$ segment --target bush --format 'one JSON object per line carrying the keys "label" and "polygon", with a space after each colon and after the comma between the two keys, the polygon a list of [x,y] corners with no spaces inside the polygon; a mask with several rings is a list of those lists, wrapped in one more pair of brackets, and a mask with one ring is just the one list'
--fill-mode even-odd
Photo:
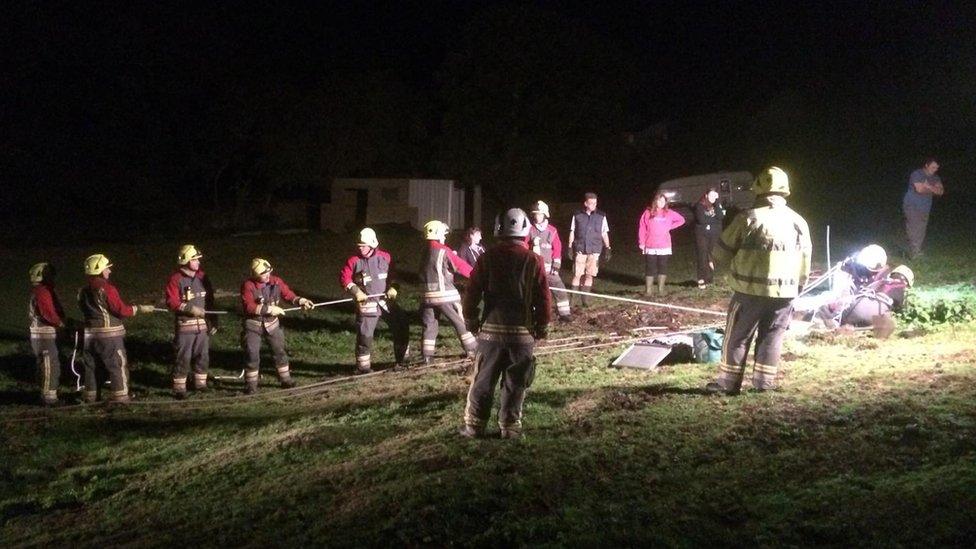
{"label": "bush", "polygon": [[965,322],[976,319],[976,291],[971,285],[965,284],[944,286],[929,290],[912,291],[902,312],[898,315],[901,320],[914,325],[930,325]]}

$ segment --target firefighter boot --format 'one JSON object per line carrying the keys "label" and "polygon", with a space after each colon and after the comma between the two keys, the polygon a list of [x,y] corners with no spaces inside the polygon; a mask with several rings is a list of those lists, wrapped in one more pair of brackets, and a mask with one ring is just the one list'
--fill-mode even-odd
{"label": "firefighter boot", "polygon": [[645,276],[645,296],[652,296],[654,293],[654,277],[650,276]]}
{"label": "firefighter boot", "polygon": [[180,400],[185,399],[187,395],[186,382],[187,381],[186,377],[178,378],[174,377],[172,381],[172,395],[175,399]]}
{"label": "firefighter boot", "polygon": [[666,275],[658,275],[657,279],[658,291],[661,296],[665,295],[665,287]]}
{"label": "firefighter boot", "polygon": [[465,438],[480,438],[484,436],[484,431],[483,427],[478,427],[466,424],[457,431],[459,435]]}
{"label": "firefighter boot", "polygon": [[288,364],[277,366],[277,372],[281,388],[285,389],[289,389],[295,387],[296,385],[290,374],[290,368]]}
{"label": "firefighter boot", "polygon": [[194,390],[200,392],[208,390],[207,379],[209,374],[205,373],[194,373]]}

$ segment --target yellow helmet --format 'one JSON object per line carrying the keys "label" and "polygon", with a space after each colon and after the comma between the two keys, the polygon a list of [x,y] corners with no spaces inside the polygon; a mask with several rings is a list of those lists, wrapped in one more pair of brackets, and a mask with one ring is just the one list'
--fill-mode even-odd
{"label": "yellow helmet", "polygon": [[424,226],[425,238],[428,240],[439,240],[445,237],[449,231],[449,227],[444,223],[438,220],[430,220]]}
{"label": "yellow helmet", "polygon": [[32,266],[29,270],[29,278],[31,283],[41,283],[49,276],[54,274],[54,268],[49,263],[41,262]]}
{"label": "yellow helmet", "polygon": [[362,229],[359,234],[358,245],[365,245],[374,248],[378,247],[379,242],[378,241],[377,236],[374,230],[368,227]]}
{"label": "yellow helmet", "polygon": [[179,251],[178,260],[178,265],[182,266],[187,264],[194,259],[199,259],[203,257],[203,254],[192,244],[182,245]]}
{"label": "yellow helmet", "polygon": [[776,193],[787,197],[790,193],[789,177],[783,170],[777,167],[769,167],[755,179],[752,189],[757,196],[765,194]]}
{"label": "yellow helmet", "polygon": [[86,258],[84,265],[85,265],[85,274],[89,276],[97,276],[102,274],[105,269],[109,268],[113,266],[108,257],[102,254],[94,254]]}
{"label": "yellow helmet", "polygon": [[531,210],[531,214],[540,213],[544,215],[547,219],[550,218],[550,211],[548,205],[544,202],[540,200],[534,203]]}
{"label": "yellow helmet", "polygon": [[914,285],[914,281],[915,277],[913,272],[910,268],[905,265],[900,265],[891,271],[889,276],[897,274],[901,275],[906,281],[908,287],[912,287]]}
{"label": "yellow helmet", "polygon": [[260,276],[272,270],[272,266],[267,260],[260,258],[254,258],[251,263],[251,271],[254,276]]}

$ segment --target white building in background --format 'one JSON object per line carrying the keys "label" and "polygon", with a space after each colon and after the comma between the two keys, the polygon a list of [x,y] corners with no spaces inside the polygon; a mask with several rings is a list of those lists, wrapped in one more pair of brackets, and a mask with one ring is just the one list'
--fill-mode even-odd
{"label": "white building in background", "polygon": [[339,232],[352,231],[365,226],[387,223],[406,223],[419,230],[428,220],[437,219],[447,223],[452,229],[459,230],[469,224],[481,225],[481,189],[477,186],[470,190],[457,187],[454,180],[432,179],[406,179],[338,178],[333,181],[331,188],[331,203],[321,204],[321,229]]}

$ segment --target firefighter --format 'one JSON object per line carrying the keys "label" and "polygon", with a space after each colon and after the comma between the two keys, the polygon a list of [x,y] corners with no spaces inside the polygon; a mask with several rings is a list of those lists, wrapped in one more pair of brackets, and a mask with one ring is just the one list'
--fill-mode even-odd
{"label": "firefighter", "polygon": [[477,344],[474,336],[466,329],[462,315],[461,296],[454,284],[454,275],[458,274],[465,278],[469,277],[473,268],[444,243],[449,227],[439,220],[431,220],[424,225],[425,238],[429,242],[422,255],[420,277],[425,289],[420,301],[420,311],[423,328],[422,343],[422,355],[425,363],[430,363],[434,355],[439,327],[438,314],[442,314],[452,323],[464,349],[469,357],[473,357]]}
{"label": "firefighter", "polygon": [[[560,272],[562,253],[562,245],[557,229],[549,223],[550,213],[548,205],[542,201],[538,201],[533,204],[531,212],[533,222],[526,237],[526,242],[534,252],[543,258],[548,282],[550,288],[565,289],[565,285],[560,277]],[[560,321],[571,321],[571,314],[569,296],[566,292],[553,291],[552,299],[555,303]]]}
{"label": "firefighter", "polygon": [[[601,211],[596,209],[598,199],[595,193],[589,192],[584,195],[583,208],[574,215],[571,221],[568,244],[574,264],[574,273],[572,281],[572,289],[577,291],[592,292],[592,286],[599,269],[599,261],[602,253],[605,260],[609,260],[610,255],[609,228],[606,215]],[[585,307],[589,305],[589,298],[583,294],[580,298],[581,305]]]}
{"label": "firefighter", "polygon": [[[340,272],[340,285],[355,298],[357,306],[356,324],[357,330],[356,352],[356,373],[371,373],[371,353],[375,329],[380,318],[384,319],[392,331],[396,369],[404,368],[408,350],[409,336],[408,324],[405,315],[396,302],[398,292],[392,280],[393,270],[391,255],[386,251],[378,248],[379,244],[375,231],[370,228],[365,228],[360,231],[356,254],[349,257]],[[368,297],[382,294],[383,297]]]}
{"label": "firefighter", "polygon": [[98,400],[98,372],[106,370],[111,384],[110,403],[130,403],[128,361],[124,342],[125,330],[123,319],[134,316],[138,313],[148,314],[154,311],[154,305],[129,305],[122,300],[117,289],[109,280],[113,265],[104,254],[95,254],[86,258],[84,266],[89,283],[78,292],[78,300],[85,322],[85,349],[87,357],[85,364],[85,387],[83,398],[87,403]]}
{"label": "firefighter", "polygon": [[64,331],[67,321],[59,298],[54,288],[55,269],[48,263],[41,262],[34,265],[29,269],[29,279],[32,287],[31,291],[29,312],[31,348],[36,360],[41,397],[41,403],[46,406],[56,406],[58,402],[58,392],[60,377],[60,362],[57,341],[59,330]]}
{"label": "firefighter", "polygon": [[740,213],[723,233],[712,253],[715,264],[731,264],[730,285],[734,292],[729,307],[719,375],[716,381],[707,385],[706,390],[713,393],[738,394],[752,341],[756,340],[753,386],[756,390],[774,389],[783,338],[792,316],[792,299],[796,297],[809,276],[812,247],[807,221],[785,204],[790,192],[788,175],[778,167],[770,167],[758,176],[752,187],[757,197],[755,206]]}
{"label": "firefighter", "polygon": [[175,359],[172,371],[172,390],[174,398],[181,399],[186,397],[188,375],[192,364],[194,389],[198,391],[207,390],[207,375],[209,363],[210,336],[217,332],[217,315],[205,315],[206,310],[212,310],[214,303],[214,290],[208,277],[200,267],[201,252],[191,243],[180,247],[177,260],[178,267],[169,278],[165,291],[165,299],[167,306],[175,315],[174,341]]}
{"label": "firefighter", "polygon": [[281,387],[290,388],[296,386],[290,375],[289,360],[286,352],[284,332],[277,317],[286,315],[280,304],[283,300],[308,310],[314,307],[309,299],[297,296],[281,278],[272,274],[272,266],[266,259],[256,258],[251,261],[251,277],[243,282],[240,292],[243,310],[246,317],[243,322],[242,345],[245,352],[245,394],[252,394],[257,391],[259,378],[260,352],[262,340],[266,340],[271,347],[278,377]]}
{"label": "firefighter", "polygon": [[[525,238],[529,233],[529,222],[523,210],[514,208],[504,214],[499,235],[502,240],[484,254],[474,269],[464,303],[465,318],[471,329],[478,332],[478,350],[475,360],[473,381],[468,392],[464,415],[464,425],[459,432],[463,437],[479,437],[484,435],[496,386],[501,379],[501,392],[498,419],[502,438],[519,438],[522,433],[522,410],[525,394],[535,376],[535,360],[533,354],[535,341],[546,337],[551,313],[551,300],[547,273],[543,259],[528,249]],[[479,305],[484,301],[484,311],[479,318]]]}

